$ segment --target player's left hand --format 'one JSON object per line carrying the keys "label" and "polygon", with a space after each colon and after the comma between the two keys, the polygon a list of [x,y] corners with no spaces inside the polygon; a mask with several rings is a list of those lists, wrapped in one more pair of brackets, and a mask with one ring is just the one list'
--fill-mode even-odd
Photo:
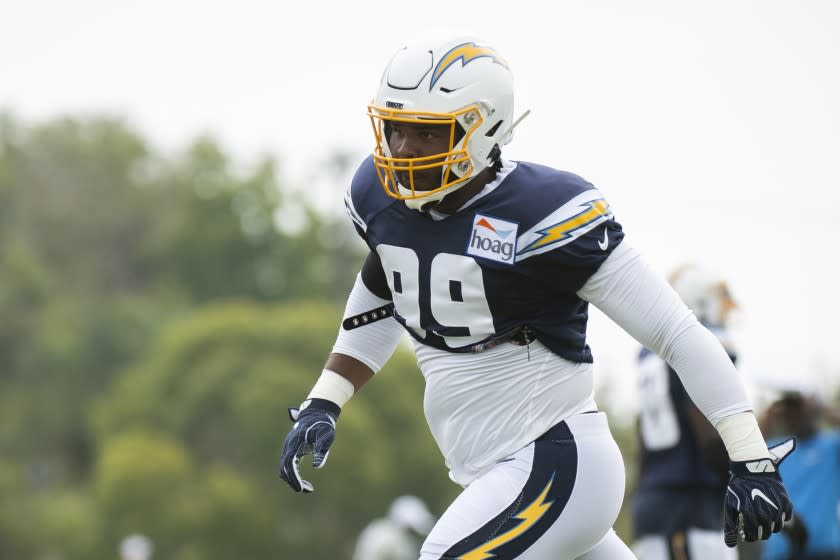
{"label": "player's left hand", "polygon": [[792,503],[785,489],[778,471],[778,466],[795,448],[795,438],[790,438],[769,449],[772,458],[730,462],[730,476],[724,504],[724,532],[726,545],[733,548],[740,542],[746,541],[767,540],[772,533],[781,531],[785,523],[790,521],[793,513]]}

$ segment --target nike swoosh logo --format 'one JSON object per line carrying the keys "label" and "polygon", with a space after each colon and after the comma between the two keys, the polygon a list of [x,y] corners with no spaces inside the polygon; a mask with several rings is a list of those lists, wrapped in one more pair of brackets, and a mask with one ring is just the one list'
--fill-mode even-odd
{"label": "nike swoosh logo", "polygon": [[609,245],[609,241],[607,228],[605,226],[604,235],[604,240],[602,241],[598,241],[598,245],[602,251],[606,251]]}
{"label": "nike swoosh logo", "polygon": [[751,497],[754,499],[758,497],[764,500],[777,510],[779,509],[761,490],[757,489],[753,489],[751,492]]}

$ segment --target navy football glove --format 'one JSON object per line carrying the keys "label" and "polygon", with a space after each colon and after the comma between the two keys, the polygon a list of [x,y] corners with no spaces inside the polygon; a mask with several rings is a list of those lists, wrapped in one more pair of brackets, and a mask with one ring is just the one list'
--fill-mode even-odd
{"label": "navy football glove", "polygon": [[299,464],[302,457],[311,452],[313,456],[312,463],[314,468],[321,468],[326,463],[330,447],[334,441],[336,421],[340,413],[340,407],[331,401],[323,399],[315,398],[302,402],[301,409],[289,409],[290,418],[295,422],[285,439],[280,466],[280,475],[291,487],[295,491],[308,493],[314,490],[313,485],[307,481],[302,479],[299,472]]}
{"label": "navy football glove", "polygon": [[778,471],[778,465],[795,449],[795,440],[791,438],[769,449],[772,458],[747,461],[730,461],[730,476],[724,504],[725,542],[728,547],[735,547],[739,542],[762,540],[768,539],[772,533],[779,532],[792,517],[792,503],[785,489]]}

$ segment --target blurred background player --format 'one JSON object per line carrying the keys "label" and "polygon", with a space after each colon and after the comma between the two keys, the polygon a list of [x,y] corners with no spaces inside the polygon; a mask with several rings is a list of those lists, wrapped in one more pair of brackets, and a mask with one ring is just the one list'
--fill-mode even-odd
{"label": "blurred background player", "polygon": [[[640,405],[639,429],[640,443],[639,481],[632,505],[634,551],[640,560],[730,560],[737,557],[735,550],[724,546],[723,529],[723,513],[719,498],[726,493],[728,474],[728,461],[725,447],[716,430],[690,399],[676,372],[662,358],[645,348],[640,351],[638,377]],[[705,268],[694,264],[679,267],[668,280],[686,304],[703,324],[716,334],[734,363],[736,356],[726,328],[731,312],[736,306],[725,281]]]}
{"label": "blurred background player", "polygon": [[130,535],[123,539],[120,545],[120,560],[151,560],[153,551],[153,546],[151,540],[145,536],[137,534]]}
{"label": "blurred background player", "polygon": [[360,534],[352,560],[416,560],[419,556],[421,541],[434,525],[435,519],[421,499],[415,496],[406,495],[398,498],[392,503],[386,517],[374,520]]}
{"label": "blurred background player", "polygon": [[764,434],[768,436],[796,436],[798,449],[779,469],[797,512],[793,526],[784,528],[787,539],[773,539],[763,545],[761,560],[840,560],[840,429],[840,408],[824,404],[813,389],[799,380],[793,382],[789,379],[786,386],[780,386],[777,397],[767,408],[761,419]]}

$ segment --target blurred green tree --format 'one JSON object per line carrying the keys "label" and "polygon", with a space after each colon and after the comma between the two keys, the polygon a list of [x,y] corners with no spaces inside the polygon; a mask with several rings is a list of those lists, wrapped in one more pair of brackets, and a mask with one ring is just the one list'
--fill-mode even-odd
{"label": "blurred green tree", "polygon": [[[383,513],[396,495],[417,492],[439,511],[458,491],[448,480],[440,455],[426,427],[422,409],[423,382],[411,355],[403,349],[347,407],[339,422],[339,434],[326,468],[316,474],[304,464],[302,468],[318,489],[313,495],[294,495],[276,475],[281,442],[289,426],[285,408],[299,404],[319,373],[334,337],[339,317],[338,309],[319,303],[297,303],[267,308],[244,302],[209,306],[166,327],[149,358],[127,372],[98,406],[93,418],[98,441],[106,441],[118,434],[144,429],[166,434],[181,443],[202,477],[221,467],[234,496],[253,495],[253,500],[227,501],[228,506],[243,508],[229,513],[244,520],[256,510],[276,525],[252,523],[256,527],[268,527],[262,534],[239,541],[227,534],[226,557],[208,550],[204,558],[242,557],[253,540],[287,551],[290,556],[347,557],[358,531],[368,520]],[[161,504],[163,510],[147,514],[165,518],[169,508]],[[116,509],[140,511],[129,502]],[[136,498],[149,500],[147,492]]]}
{"label": "blurred green tree", "polygon": [[[42,494],[61,495],[64,510],[85,509],[98,446],[86,420],[91,404],[104,395],[128,364],[144,360],[162,325],[209,302],[238,298],[263,302],[291,301],[303,297],[332,300],[349,290],[356,266],[334,266],[359,257],[347,240],[345,221],[323,218],[298,199],[292,200],[307,218],[294,234],[275,228],[275,217],[292,197],[276,177],[275,163],[267,157],[249,169],[234,165],[211,138],[200,138],[182,153],[167,158],[154,152],[141,136],[119,119],[106,117],[60,118],[35,126],[24,126],[9,114],[0,114],[0,317],[0,447],[0,453],[23,492],[16,506],[41,520],[66,518],[42,510]],[[9,529],[0,510],[0,541],[7,550],[27,550],[38,524],[24,524],[29,532]]]}

